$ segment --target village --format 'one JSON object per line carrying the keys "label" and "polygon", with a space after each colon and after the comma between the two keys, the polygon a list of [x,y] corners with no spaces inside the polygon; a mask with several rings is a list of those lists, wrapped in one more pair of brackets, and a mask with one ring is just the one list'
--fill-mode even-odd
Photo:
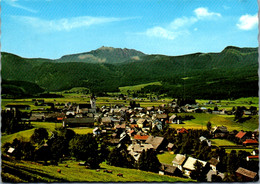
{"label": "village", "polygon": [[[227,126],[221,124],[213,127],[210,121],[205,129],[193,129],[185,128],[185,122],[195,118],[191,114],[203,113],[207,114],[232,115],[240,119],[243,115],[249,116],[258,114],[257,108],[241,108],[233,109],[228,111],[216,106],[213,109],[204,107],[203,104],[197,104],[192,101],[189,104],[184,100],[173,99],[170,103],[164,104],[158,106],[142,107],[134,100],[130,101],[129,105],[122,104],[104,105],[99,107],[96,103],[96,98],[92,95],[89,102],[81,103],[73,103],[69,102],[65,103],[45,103],[43,99],[32,99],[35,106],[41,107],[34,110],[30,110],[30,105],[14,104],[7,104],[4,111],[10,113],[19,119],[19,124],[25,127],[30,127],[33,122],[55,122],[55,127],[65,130],[72,130],[79,129],[82,131],[91,128],[89,133],[101,145],[107,148],[102,151],[109,150],[102,160],[107,162],[111,165],[122,167],[137,168],[141,170],[156,172],[160,175],[167,175],[185,178],[190,178],[202,182],[237,181],[241,181],[245,182],[258,180],[258,166],[259,160],[258,141],[259,131],[229,130]],[[46,158],[46,153],[52,149],[53,142],[57,139],[58,135],[52,132],[51,136],[47,137],[43,142],[38,142],[35,152],[42,152],[43,157],[39,156],[37,160],[45,160],[47,164],[51,157]],[[5,148],[4,154],[9,158],[14,156],[16,151],[15,144],[8,144]],[[99,173],[101,169],[90,164],[87,159],[77,159],[82,160],[78,165],[91,169],[95,169]],[[214,140],[227,140],[233,142],[233,145],[219,145],[213,144]],[[157,158],[162,158],[165,154],[170,155],[171,160],[166,163]],[[145,153],[147,153],[152,149],[151,155],[156,155],[155,157],[145,158]],[[141,163],[151,163],[151,168],[145,168]],[[118,159],[122,159],[121,162],[113,158],[113,154],[117,155]],[[179,125],[181,128],[172,128],[171,125]],[[43,109],[42,106],[48,106],[48,109]],[[118,173],[118,176],[124,176],[123,173]],[[62,158],[69,156],[64,153]],[[103,170],[109,173],[113,171],[107,170]],[[212,101],[208,101],[207,104],[212,104]],[[122,163],[125,158],[127,163]],[[225,150],[231,150],[229,153]],[[61,168],[58,172],[62,172]]]}

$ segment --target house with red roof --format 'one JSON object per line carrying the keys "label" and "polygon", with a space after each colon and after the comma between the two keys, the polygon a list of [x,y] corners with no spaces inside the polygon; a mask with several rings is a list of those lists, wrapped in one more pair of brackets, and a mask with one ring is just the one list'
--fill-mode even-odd
{"label": "house with red roof", "polygon": [[177,133],[182,133],[180,134],[187,133],[188,133],[188,130],[184,128],[180,128],[182,129],[177,129]]}
{"label": "house with red roof", "polygon": [[237,133],[235,137],[239,139],[243,142],[247,139],[250,139],[251,137],[250,133],[248,132],[244,132],[242,129],[241,131]]}
{"label": "house with red roof", "polygon": [[259,155],[250,155],[252,156],[247,156],[246,159],[247,161],[251,161],[254,160],[259,161]]}
{"label": "house with red roof", "polygon": [[148,138],[150,136],[146,135],[134,135],[134,140],[141,141],[141,142],[145,142]]}
{"label": "house with red roof", "polygon": [[243,142],[244,147],[245,146],[258,145],[258,141],[254,139],[245,139],[247,140]]}

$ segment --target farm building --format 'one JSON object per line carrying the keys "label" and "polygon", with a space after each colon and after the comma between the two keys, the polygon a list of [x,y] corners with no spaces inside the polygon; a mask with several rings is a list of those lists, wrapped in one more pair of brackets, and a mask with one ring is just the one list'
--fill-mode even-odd
{"label": "farm building", "polygon": [[242,181],[247,182],[252,181],[256,181],[257,179],[257,173],[243,168],[241,167],[239,167],[236,171],[236,175],[237,177],[241,177]]}
{"label": "farm building", "polygon": [[64,119],[63,123],[63,127],[93,127],[94,125],[94,118],[86,117],[84,118],[68,118]]}

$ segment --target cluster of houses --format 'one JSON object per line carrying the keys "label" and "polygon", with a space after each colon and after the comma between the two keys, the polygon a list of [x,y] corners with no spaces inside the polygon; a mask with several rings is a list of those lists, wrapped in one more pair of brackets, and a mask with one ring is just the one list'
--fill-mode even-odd
{"label": "cluster of houses", "polygon": [[[180,154],[176,154],[176,155],[172,162],[172,165],[166,164],[162,164],[162,166],[161,170],[159,174],[166,174],[178,176],[182,176],[183,173],[186,176],[190,177],[192,171],[196,170],[195,169],[194,165],[197,161],[200,162],[203,168],[203,172],[207,173],[206,174],[206,178],[208,182],[212,182],[212,175],[214,175],[218,176],[223,179],[224,179],[224,173],[219,172],[218,170],[218,166],[220,162],[219,159],[215,158],[211,158],[208,162],[191,157],[187,157],[186,155]],[[252,181],[256,181],[257,177],[257,173],[241,167],[239,167],[235,172],[238,177],[241,177],[242,181],[247,181],[245,182]]]}
{"label": "cluster of houses", "polygon": [[[115,105],[114,107],[102,106],[101,108],[97,108],[95,98],[91,96],[90,103],[80,104],[73,104],[69,102],[65,104],[62,109],[57,109],[53,103],[44,103],[44,101],[37,101],[35,102],[41,106],[45,105],[50,107],[48,112],[31,111],[30,116],[22,119],[29,122],[34,121],[40,121],[61,122],[64,128],[81,127],[95,127],[93,130],[93,135],[96,136],[102,135],[108,137],[103,141],[109,144],[119,147],[126,144],[128,152],[137,161],[144,150],[153,149],[159,153],[168,149],[169,151],[173,149],[174,145],[173,143],[169,143],[164,137],[152,136],[148,134],[155,126],[158,130],[162,130],[166,124],[179,124],[183,123],[183,119],[175,114],[169,117],[167,112],[192,112],[197,113],[201,112],[219,114],[227,114],[226,110],[216,111],[210,111],[206,108],[195,105],[186,105],[180,108],[174,101],[167,106],[151,107],[144,108],[142,107],[126,107],[122,105]],[[224,174],[217,171],[217,166],[219,162],[218,158],[213,158],[208,162],[184,155],[178,154],[173,160],[171,165],[162,163],[160,174],[168,174],[178,176],[182,176],[183,174],[189,177],[192,170],[194,170],[194,164],[197,160],[202,163],[203,167],[207,172],[207,180],[211,182],[211,175],[217,175],[224,179]],[[241,140],[244,146],[253,145],[258,145],[258,135],[247,132],[241,131],[234,136]],[[211,132],[214,138],[226,138],[230,133],[225,126],[217,126],[212,128]],[[246,181],[251,181],[255,180],[257,173],[240,167],[236,172],[237,175],[242,177]],[[30,110],[30,105],[7,105],[6,110]],[[188,133],[188,130],[184,128],[179,128],[176,133]],[[247,160],[258,159],[258,154],[248,156]],[[200,137],[200,141],[206,141],[210,147],[212,143],[204,137]]]}

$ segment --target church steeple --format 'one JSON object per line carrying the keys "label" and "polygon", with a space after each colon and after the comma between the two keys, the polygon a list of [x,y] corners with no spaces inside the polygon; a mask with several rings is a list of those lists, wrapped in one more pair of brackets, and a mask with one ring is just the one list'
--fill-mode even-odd
{"label": "church steeple", "polygon": [[90,98],[90,100],[91,108],[96,111],[96,99],[93,93],[92,94]]}

